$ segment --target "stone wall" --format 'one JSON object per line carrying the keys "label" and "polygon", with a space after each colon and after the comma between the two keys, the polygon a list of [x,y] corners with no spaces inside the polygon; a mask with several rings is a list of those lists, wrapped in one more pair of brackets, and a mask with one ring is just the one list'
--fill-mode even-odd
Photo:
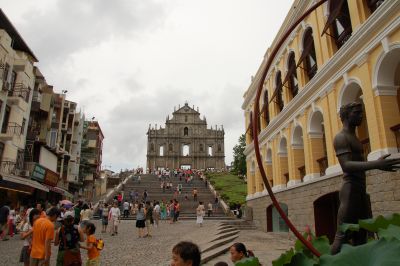
{"label": "stone wall", "polygon": [[[313,205],[314,201],[323,196],[332,192],[339,191],[341,186],[342,176],[327,176],[315,179],[308,182],[299,184],[281,191],[275,192],[278,201],[287,204],[289,217],[293,224],[302,232],[307,224],[313,228],[315,228],[314,206]],[[367,191],[370,195],[372,207],[373,216],[389,214],[395,212],[400,212],[400,172],[393,173],[391,172],[384,172],[377,170],[367,172]],[[247,206],[252,208],[253,218],[256,225],[263,231],[267,231],[267,219],[266,210],[272,203],[271,199],[267,196],[263,196],[255,199],[247,200]]]}

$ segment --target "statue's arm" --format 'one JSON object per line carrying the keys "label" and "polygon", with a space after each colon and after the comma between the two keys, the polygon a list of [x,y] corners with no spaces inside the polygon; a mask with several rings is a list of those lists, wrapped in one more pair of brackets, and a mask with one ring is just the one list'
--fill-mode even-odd
{"label": "statue's arm", "polygon": [[350,144],[347,139],[344,135],[339,133],[334,140],[334,146],[338,159],[343,171],[347,173],[352,172],[357,172],[370,170],[374,169],[378,169],[386,171],[394,171],[400,168],[396,165],[400,164],[400,159],[386,159],[390,154],[382,156],[378,160],[372,161],[353,161],[351,155],[351,148]]}

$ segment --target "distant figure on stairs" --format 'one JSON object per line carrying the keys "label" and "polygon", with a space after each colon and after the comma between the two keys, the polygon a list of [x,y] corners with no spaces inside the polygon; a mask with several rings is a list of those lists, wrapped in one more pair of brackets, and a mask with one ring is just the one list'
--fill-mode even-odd
{"label": "distant figure on stairs", "polygon": [[213,209],[212,203],[210,201],[208,204],[208,217],[210,217],[212,213]]}
{"label": "distant figure on stairs", "polygon": [[129,214],[129,209],[130,205],[128,201],[126,199],[123,204],[123,216],[124,218],[128,218]]}
{"label": "distant figure on stairs", "polygon": [[196,187],[193,189],[193,200],[196,201],[197,201],[198,197],[198,191]]}

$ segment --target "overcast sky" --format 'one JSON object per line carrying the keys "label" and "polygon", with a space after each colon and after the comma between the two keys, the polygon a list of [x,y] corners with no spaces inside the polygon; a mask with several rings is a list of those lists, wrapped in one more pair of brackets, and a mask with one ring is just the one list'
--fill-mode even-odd
{"label": "overcast sky", "polygon": [[146,167],[146,134],[149,124],[164,125],[166,116],[174,111],[174,106],[183,105],[185,101],[199,107],[201,116],[205,115],[209,126],[225,125],[225,152],[227,165],[232,161],[232,149],[239,137],[244,131],[244,115],[241,109],[243,95],[260,64],[267,48],[273,40],[293,1],[289,0],[271,1],[265,0],[68,0],[0,0],[0,6],[39,59],[38,65],[49,84],[54,85],[56,91],[68,90],[67,99],[78,102],[88,118],[95,117],[99,122],[105,135],[103,155],[103,165],[116,170],[141,166]]}

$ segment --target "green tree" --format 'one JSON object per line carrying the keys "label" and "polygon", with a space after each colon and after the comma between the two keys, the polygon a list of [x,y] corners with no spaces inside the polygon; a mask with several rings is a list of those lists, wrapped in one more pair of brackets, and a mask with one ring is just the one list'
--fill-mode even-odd
{"label": "green tree", "polygon": [[234,159],[233,163],[233,167],[232,171],[233,173],[238,175],[242,175],[246,174],[247,169],[246,162],[246,157],[244,154],[245,146],[246,148],[245,134],[242,134],[239,138],[239,143],[233,147],[233,159]]}

